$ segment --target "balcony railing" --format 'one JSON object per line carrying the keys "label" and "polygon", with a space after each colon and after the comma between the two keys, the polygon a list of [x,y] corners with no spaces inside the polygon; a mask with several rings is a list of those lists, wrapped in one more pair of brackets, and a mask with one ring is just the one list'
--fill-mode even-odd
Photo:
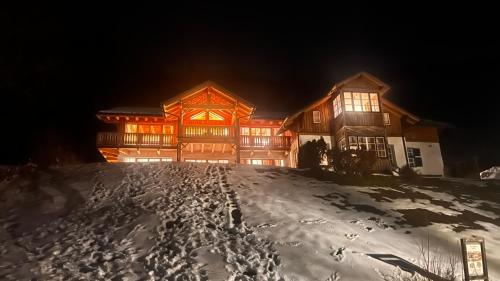
{"label": "balcony railing", "polygon": [[141,134],[129,133],[107,132],[99,132],[97,135],[97,146],[100,147],[174,147],[177,143],[177,139],[175,135],[169,134]]}
{"label": "balcony railing", "polygon": [[232,127],[220,126],[187,126],[185,127],[184,128],[184,137],[232,137],[234,136]]}
{"label": "balcony railing", "polygon": [[291,140],[290,136],[240,136],[240,147],[245,148],[263,148],[282,149],[286,149],[290,148]]}

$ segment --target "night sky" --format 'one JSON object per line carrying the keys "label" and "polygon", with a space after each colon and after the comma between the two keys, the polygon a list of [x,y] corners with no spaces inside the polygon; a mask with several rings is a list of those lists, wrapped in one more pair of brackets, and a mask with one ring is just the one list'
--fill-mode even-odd
{"label": "night sky", "polygon": [[259,109],[292,112],[326,94],[334,83],[360,71],[368,71],[393,87],[387,97],[420,117],[448,123],[454,127],[444,133],[442,143],[446,161],[468,161],[476,156],[482,169],[500,162],[500,119],[499,106],[500,42],[497,16],[493,7],[454,6],[443,9],[434,6],[368,7],[358,3],[353,7],[311,5],[307,7],[289,4],[272,7],[268,4],[251,6],[194,4],[182,7],[124,6],[27,7],[3,9],[0,13],[0,28],[2,36],[0,67],[1,114],[3,126],[0,164],[19,164],[59,145],[70,151],[81,161],[102,161],[95,148],[95,133],[106,128],[94,117],[97,110],[118,106],[159,106],[161,101],[207,80],[212,80],[256,104]]}

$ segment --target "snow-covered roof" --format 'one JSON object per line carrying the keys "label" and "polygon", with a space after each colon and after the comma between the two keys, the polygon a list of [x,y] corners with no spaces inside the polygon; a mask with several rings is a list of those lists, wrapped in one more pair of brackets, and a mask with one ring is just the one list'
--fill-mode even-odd
{"label": "snow-covered roof", "polygon": [[99,111],[98,114],[110,114],[114,115],[121,114],[145,115],[152,116],[163,116],[163,112],[161,108],[162,107],[116,107],[111,109],[103,110]]}

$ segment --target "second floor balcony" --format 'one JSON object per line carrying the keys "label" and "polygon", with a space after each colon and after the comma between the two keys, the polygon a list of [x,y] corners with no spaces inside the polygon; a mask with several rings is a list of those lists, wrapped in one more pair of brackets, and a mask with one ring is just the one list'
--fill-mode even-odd
{"label": "second floor balcony", "polygon": [[[229,142],[233,143],[237,142],[232,127],[192,127],[184,127],[184,136],[178,138],[175,134],[132,133],[112,132],[98,132],[96,142],[98,147],[151,148],[168,148],[173,149],[177,147],[178,141],[186,143],[195,142],[203,143],[204,142],[212,143],[217,142]],[[273,149],[286,150],[290,148],[291,140],[290,136],[251,136],[243,135],[239,137],[239,145],[241,149]]]}
{"label": "second floor balcony", "polygon": [[131,133],[107,132],[100,132],[97,134],[97,138],[96,142],[98,147],[127,147],[134,148],[139,147],[162,148],[175,148],[177,144],[177,137],[172,134],[153,134]]}

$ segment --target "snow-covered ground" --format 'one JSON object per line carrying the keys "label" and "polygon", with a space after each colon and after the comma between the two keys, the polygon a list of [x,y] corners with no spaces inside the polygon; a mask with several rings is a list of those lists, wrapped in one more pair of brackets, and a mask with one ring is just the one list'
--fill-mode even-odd
{"label": "snow-covered ground", "polygon": [[110,164],[100,163],[69,167],[43,172],[35,189],[22,177],[0,182],[0,280],[7,280],[180,280],[384,280],[383,276],[396,272],[394,264],[399,264],[408,271],[420,271],[418,245],[423,240],[441,248],[441,253],[459,253],[458,238],[476,235],[486,238],[489,271],[492,281],[500,277],[500,188],[489,182],[432,179],[424,180],[418,185],[411,185],[389,177],[375,182],[365,181],[356,185],[325,178],[315,179],[298,170],[283,168],[185,163],[129,164]]}

